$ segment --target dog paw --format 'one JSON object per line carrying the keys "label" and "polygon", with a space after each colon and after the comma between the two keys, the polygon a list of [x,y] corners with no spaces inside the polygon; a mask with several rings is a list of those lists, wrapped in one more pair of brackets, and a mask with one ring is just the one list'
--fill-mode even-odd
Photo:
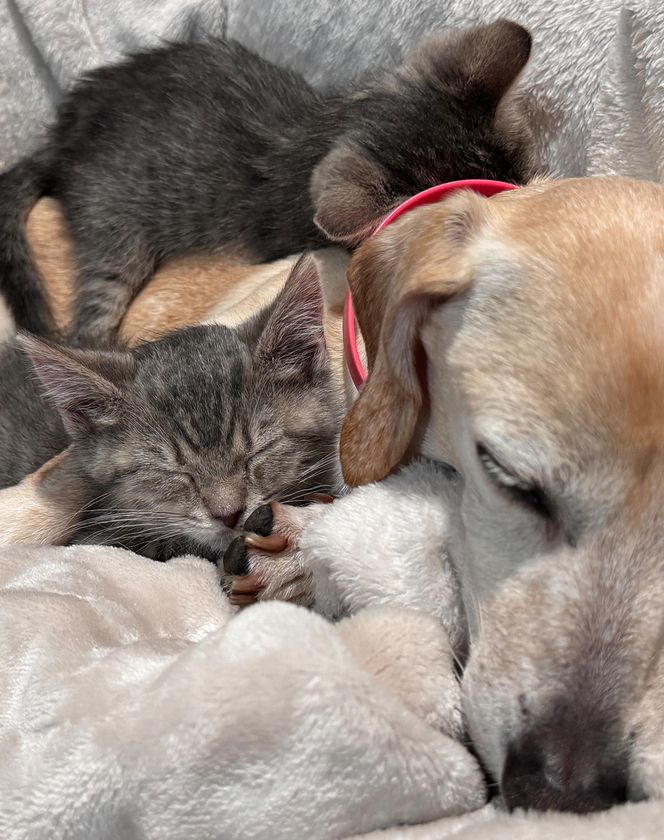
{"label": "dog paw", "polygon": [[308,606],[313,604],[313,579],[299,546],[300,536],[309,523],[318,516],[324,502],[331,501],[331,497],[319,498],[318,503],[303,507],[290,506],[275,502],[258,507],[247,519],[244,526],[245,534],[237,537],[225,551],[222,562],[222,570],[225,576],[225,584],[231,603],[241,607],[265,600],[281,600]]}

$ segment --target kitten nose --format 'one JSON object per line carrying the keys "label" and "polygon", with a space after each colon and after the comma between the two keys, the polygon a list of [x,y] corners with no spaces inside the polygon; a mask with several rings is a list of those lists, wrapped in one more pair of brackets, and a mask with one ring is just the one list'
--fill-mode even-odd
{"label": "kitten nose", "polygon": [[227,513],[224,513],[214,516],[223,522],[228,528],[233,529],[237,524],[243,511],[242,509],[238,509]]}
{"label": "kitten nose", "polygon": [[551,733],[547,733],[545,747],[537,737],[527,736],[510,746],[504,767],[500,787],[508,809],[521,808],[543,811],[550,810],[573,812],[582,814],[606,809],[627,800],[627,760],[623,750],[611,751],[611,741],[607,735],[607,748],[599,747],[590,754],[580,743],[574,744],[562,732],[557,755]]}
{"label": "kitten nose", "polygon": [[221,488],[207,488],[202,491],[201,496],[202,501],[210,517],[221,522],[227,527],[231,529],[235,528],[244,512],[244,506],[246,499],[246,495],[241,488],[227,481]]}

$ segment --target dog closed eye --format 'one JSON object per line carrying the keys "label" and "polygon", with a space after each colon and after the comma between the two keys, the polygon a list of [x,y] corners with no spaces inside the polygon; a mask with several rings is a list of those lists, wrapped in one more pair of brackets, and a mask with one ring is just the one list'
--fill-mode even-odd
{"label": "dog closed eye", "polygon": [[537,484],[521,477],[501,463],[489,450],[484,443],[477,442],[476,447],[476,453],[485,473],[495,487],[507,495],[514,501],[534,513],[550,521],[555,521],[555,513],[553,503],[544,489]]}

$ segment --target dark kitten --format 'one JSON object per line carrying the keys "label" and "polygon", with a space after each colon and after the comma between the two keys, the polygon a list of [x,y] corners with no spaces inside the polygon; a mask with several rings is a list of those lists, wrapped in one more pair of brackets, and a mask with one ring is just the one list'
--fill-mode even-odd
{"label": "dark kitten", "polygon": [[[330,373],[322,326],[322,296],[314,259],[302,258],[275,302],[236,330],[214,325],[188,328],[128,351],[95,351],[66,348],[25,335],[19,338],[45,388],[48,401],[34,393],[34,384],[25,382],[32,402],[21,418],[33,417],[31,432],[37,431],[37,442],[24,437],[19,448],[6,411],[0,412],[0,426],[6,439],[0,450],[0,486],[20,479],[19,450],[24,451],[23,475],[36,466],[34,451],[40,441],[42,459],[59,451],[72,439],[76,473],[87,488],[89,502],[74,542],[118,544],[161,561],[188,551],[215,560],[233,538],[232,529],[255,508],[273,497],[296,501],[312,491],[333,490],[339,479],[336,450],[342,406]],[[48,440],[52,451],[45,452],[44,439]]]}
{"label": "dark kitten", "polygon": [[85,343],[108,339],[117,328],[129,302],[159,263],[177,254],[238,244],[256,260],[269,260],[333,240],[355,246],[390,208],[412,193],[445,180],[477,177],[522,182],[531,175],[530,137],[508,92],[530,55],[531,39],[526,29],[505,20],[426,43],[398,70],[357,90],[333,96],[317,94],[300,76],[266,62],[236,43],[219,41],[175,45],[134,56],[120,65],[99,69],[77,84],[62,103],[56,123],[42,149],[0,177],[0,281],[21,327],[46,333],[52,325],[24,237],[23,217],[42,194],[61,200],[75,246],[80,287],[73,333]]}

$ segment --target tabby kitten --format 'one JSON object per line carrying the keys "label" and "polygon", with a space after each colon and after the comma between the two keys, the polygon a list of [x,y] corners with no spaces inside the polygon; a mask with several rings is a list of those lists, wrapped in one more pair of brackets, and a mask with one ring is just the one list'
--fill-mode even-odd
{"label": "tabby kitten", "polygon": [[[233,538],[233,530],[256,507],[273,498],[296,500],[315,490],[331,491],[339,481],[336,450],[342,411],[341,397],[332,381],[322,324],[324,302],[314,259],[306,256],[299,261],[281,293],[271,305],[234,330],[220,325],[190,327],[129,350],[96,351],[68,348],[22,334],[18,344],[27,353],[46,392],[46,400],[24,375],[24,393],[17,376],[10,411],[6,400],[0,414],[0,486],[16,481],[36,467],[35,451],[42,460],[59,451],[71,440],[74,467],[87,489],[88,505],[73,541],[120,545],[160,561],[188,552],[216,561]],[[15,407],[27,395],[34,401],[20,411]],[[28,424],[38,437],[29,441]]]}
{"label": "tabby kitten", "polygon": [[443,181],[465,178],[492,178],[521,183],[532,175],[531,138],[510,88],[529,58],[531,39],[525,28],[503,19],[489,25],[425,42],[399,69],[352,90],[325,96],[313,90],[300,75],[272,65],[235,42],[218,40],[173,45],[136,55],[123,63],[93,71],[65,97],[56,122],[41,149],[0,176],[0,285],[21,327],[46,334],[53,326],[24,235],[23,220],[40,195],[50,195],[61,201],[75,248],[80,292],[76,304],[73,334],[86,345],[112,337],[133,297],[161,262],[180,254],[238,245],[251,261],[271,260],[334,240],[354,247],[386,212],[409,195]]}

